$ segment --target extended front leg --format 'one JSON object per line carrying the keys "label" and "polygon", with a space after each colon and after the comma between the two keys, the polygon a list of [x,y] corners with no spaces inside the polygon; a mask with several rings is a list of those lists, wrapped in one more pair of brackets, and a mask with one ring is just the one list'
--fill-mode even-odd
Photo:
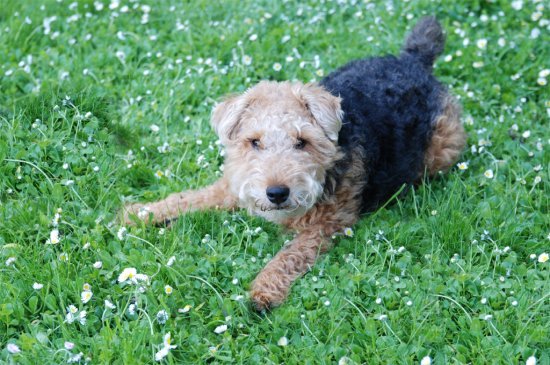
{"label": "extended front leg", "polygon": [[213,208],[233,209],[236,205],[236,198],[231,195],[227,182],[224,177],[210,186],[197,190],[193,190],[172,194],[160,201],[148,203],[137,203],[128,205],[124,207],[124,223],[129,224],[134,223],[130,216],[134,215],[145,222],[158,223],[166,222],[177,217],[182,213]]}
{"label": "extended front leg", "polygon": [[331,236],[327,237],[322,228],[314,226],[306,231],[302,231],[290,244],[282,249],[267,265],[258,275],[252,284],[251,293],[251,297],[252,303],[256,310],[261,311],[269,309],[282,303],[287,296],[290,288],[293,282],[307,271],[315,262],[318,256],[328,250],[331,246]]}

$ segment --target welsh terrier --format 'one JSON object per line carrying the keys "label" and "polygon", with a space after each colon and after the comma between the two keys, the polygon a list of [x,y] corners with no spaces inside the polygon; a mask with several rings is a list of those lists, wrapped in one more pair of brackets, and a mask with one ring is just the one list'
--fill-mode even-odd
{"label": "welsh terrier", "polygon": [[443,52],[445,38],[440,24],[432,16],[421,20],[411,32],[400,55],[362,59],[351,62],[330,74],[318,83],[283,82],[263,81],[241,95],[233,96],[216,105],[210,122],[226,150],[224,176],[212,185],[202,189],[172,194],[159,202],[126,205],[124,221],[131,225],[131,215],[152,223],[164,223],[185,212],[214,208],[242,208],[298,232],[295,238],[278,253],[258,275],[251,285],[251,301],[256,310],[262,311],[281,304],[285,299],[293,282],[310,268],[319,256],[330,249],[332,236],[357,222],[362,213],[371,211],[392,197],[402,186],[420,182],[425,175],[432,176],[453,166],[465,146],[466,136],[460,120],[460,107],[448,91],[432,74],[433,62]]}

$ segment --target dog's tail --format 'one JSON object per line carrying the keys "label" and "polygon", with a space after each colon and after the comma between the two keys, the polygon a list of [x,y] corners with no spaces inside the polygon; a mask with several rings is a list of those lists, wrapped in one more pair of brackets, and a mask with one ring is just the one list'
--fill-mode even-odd
{"label": "dog's tail", "polygon": [[431,68],[436,58],[443,52],[445,43],[445,36],[441,26],[435,17],[429,16],[421,19],[412,30],[406,41],[402,52],[409,54],[418,58],[426,67]]}

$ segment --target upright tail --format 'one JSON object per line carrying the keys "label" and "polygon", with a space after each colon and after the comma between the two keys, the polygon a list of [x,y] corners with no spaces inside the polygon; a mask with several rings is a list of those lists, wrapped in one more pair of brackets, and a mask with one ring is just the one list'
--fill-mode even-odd
{"label": "upright tail", "polygon": [[407,53],[417,57],[426,67],[431,68],[435,60],[444,50],[445,38],[442,27],[434,17],[431,16],[422,18],[416,25],[411,32],[406,41],[403,49],[403,53]]}

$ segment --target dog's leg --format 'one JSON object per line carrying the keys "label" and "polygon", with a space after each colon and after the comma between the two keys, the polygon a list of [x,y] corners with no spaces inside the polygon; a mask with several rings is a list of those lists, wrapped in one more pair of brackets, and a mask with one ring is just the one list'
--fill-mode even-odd
{"label": "dog's leg", "polygon": [[282,303],[287,296],[288,292],[293,281],[305,273],[314,263],[319,255],[327,251],[331,246],[331,237],[325,235],[323,227],[318,226],[314,226],[304,231],[303,231],[292,241],[277,254],[258,275],[252,284],[251,293],[251,299],[253,305],[257,311],[261,311],[269,309]]}
{"label": "dog's leg", "polygon": [[181,213],[212,208],[233,209],[236,205],[236,199],[231,194],[226,180],[223,178],[209,186],[198,190],[192,190],[179,193],[175,193],[162,200],[156,202],[131,204],[124,207],[124,214],[123,223],[130,224],[134,223],[130,216],[135,215],[140,219],[146,222],[153,223],[160,223],[167,222],[174,218],[178,217]]}

